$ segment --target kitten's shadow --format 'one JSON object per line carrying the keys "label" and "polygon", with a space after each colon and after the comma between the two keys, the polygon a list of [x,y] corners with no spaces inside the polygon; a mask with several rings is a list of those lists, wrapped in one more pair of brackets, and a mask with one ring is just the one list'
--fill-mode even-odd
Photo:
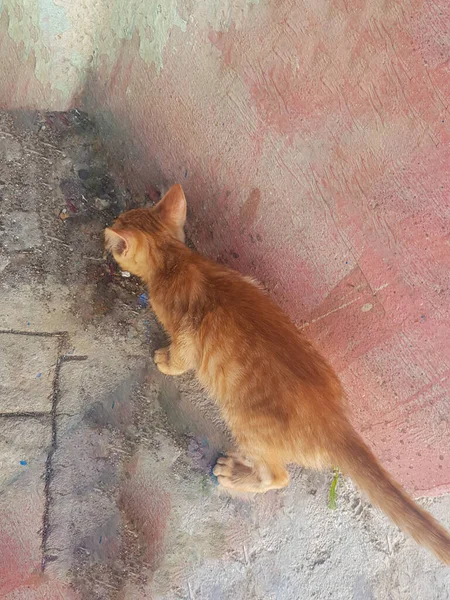
{"label": "kitten's shadow", "polygon": [[178,377],[162,377],[158,401],[165,414],[168,426],[177,440],[186,450],[195,467],[202,472],[208,472],[219,455],[230,448],[232,441],[231,436],[217,406],[208,396],[196,379],[193,373],[188,373]]}

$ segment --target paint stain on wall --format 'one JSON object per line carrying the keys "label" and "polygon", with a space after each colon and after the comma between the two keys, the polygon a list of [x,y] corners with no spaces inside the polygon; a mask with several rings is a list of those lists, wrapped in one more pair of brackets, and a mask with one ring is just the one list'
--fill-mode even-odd
{"label": "paint stain on wall", "polygon": [[242,228],[247,228],[253,225],[258,215],[258,211],[261,201],[261,193],[258,188],[254,188],[250,193],[247,199],[240,209],[239,213],[239,217],[241,222]]}

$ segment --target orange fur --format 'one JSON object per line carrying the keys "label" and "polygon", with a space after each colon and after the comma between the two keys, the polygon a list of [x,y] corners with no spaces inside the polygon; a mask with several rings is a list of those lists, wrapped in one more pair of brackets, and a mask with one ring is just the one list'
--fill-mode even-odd
{"label": "orange fur", "polygon": [[200,381],[217,401],[236,441],[237,451],[218,460],[214,470],[222,487],[249,492],[261,492],[286,486],[290,480],[285,466],[291,462],[318,469],[339,465],[366,492],[370,500],[382,508],[393,521],[420,543],[427,547],[446,564],[450,564],[450,535],[432,517],[411,500],[403,489],[384,470],[352,426],[347,415],[343,390],[336,374],[319,352],[305,339],[278,306],[254,282],[234,271],[204,258],[185,246],[183,229],[186,215],[186,202],[181,186],[172,187],[156,207],[149,209],[135,209],[121,215],[110,229],[105,230],[106,245],[122,268],[140,276],[149,286],[151,306],[172,340],[170,346],[155,351],[155,362],[162,373],[175,376],[193,368]]}

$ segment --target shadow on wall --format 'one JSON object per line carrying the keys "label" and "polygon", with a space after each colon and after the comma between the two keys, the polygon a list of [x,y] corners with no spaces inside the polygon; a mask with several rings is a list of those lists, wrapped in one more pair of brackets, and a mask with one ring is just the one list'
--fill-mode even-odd
{"label": "shadow on wall", "polygon": [[[234,198],[229,188],[222,190],[214,179],[206,179],[199,171],[195,172],[187,167],[180,167],[181,174],[169,175],[164,165],[158,162],[158,143],[151,139],[143,140],[140,129],[125,113],[118,119],[114,112],[101,104],[99,100],[106,92],[94,70],[90,70],[86,79],[86,83],[81,102],[84,110],[95,118],[95,122],[101,136],[113,173],[131,190],[135,201],[126,208],[131,208],[157,202],[174,181],[180,181],[189,197],[187,230],[190,247],[197,247],[205,234],[210,239],[210,247],[209,257],[224,264],[237,264],[240,255],[230,247],[229,239],[222,235],[216,235],[218,229],[229,226],[227,215],[228,201],[232,202]],[[257,233],[249,235],[250,243],[256,246],[248,274],[253,274],[258,271],[260,280],[266,284],[271,272],[276,283],[276,267],[270,268],[268,259],[261,255],[262,247],[256,248],[262,241],[262,237]],[[261,192],[257,189],[253,189],[240,211],[242,226],[235,236],[244,233],[244,228],[256,220],[256,215],[261,199]],[[172,146],[174,155],[177,154],[177,137],[168,131],[167,135],[172,137],[165,142]],[[219,202],[221,213],[208,211],[206,207],[215,202],[217,198]],[[149,146],[154,149],[152,159],[148,158]],[[183,157],[187,160],[180,159],[181,163],[189,162],[189,157]],[[223,225],[217,221],[223,216]],[[199,231],[203,232],[201,236],[197,235]],[[264,261],[264,268],[260,267]]]}

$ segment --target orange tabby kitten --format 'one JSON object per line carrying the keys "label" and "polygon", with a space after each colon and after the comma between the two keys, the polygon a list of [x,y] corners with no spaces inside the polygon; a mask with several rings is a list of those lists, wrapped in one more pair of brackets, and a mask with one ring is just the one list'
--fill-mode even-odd
{"label": "orange tabby kitten", "polygon": [[154,359],[160,372],[169,375],[179,375],[193,368],[199,380],[217,401],[236,441],[237,451],[218,459],[213,471],[222,487],[247,492],[264,492],[286,486],[289,480],[286,464],[293,463],[316,469],[338,466],[401,528],[445,563],[450,565],[450,535],[435,519],[416,504],[382,467],[349,422],[345,405],[345,395],[337,375],[315,348],[305,339],[278,306],[251,280],[230,269],[202,257],[185,246],[183,229],[186,217],[186,200],[181,186],[175,185],[155,207],[131,210],[121,215],[111,228],[105,230],[106,246],[122,268],[140,277],[149,287],[151,306],[170,337],[171,345],[155,351]]}

